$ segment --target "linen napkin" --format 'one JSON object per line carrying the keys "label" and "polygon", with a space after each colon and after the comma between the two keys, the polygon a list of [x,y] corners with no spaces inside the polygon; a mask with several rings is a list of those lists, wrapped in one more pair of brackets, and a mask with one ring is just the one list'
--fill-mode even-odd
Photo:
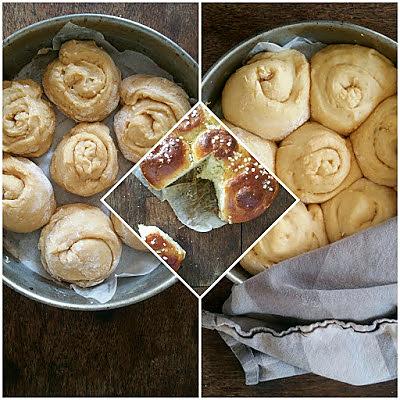
{"label": "linen napkin", "polygon": [[240,285],[235,285],[230,296],[223,306],[223,314],[203,313],[202,327],[217,330],[242,364],[248,384],[311,372],[330,378],[355,385],[363,385],[395,379],[397,374],[397,324],[396,315],[397,293],[397,219],[393,218],[384,223],[319,249],[283,262],[249,279]]}

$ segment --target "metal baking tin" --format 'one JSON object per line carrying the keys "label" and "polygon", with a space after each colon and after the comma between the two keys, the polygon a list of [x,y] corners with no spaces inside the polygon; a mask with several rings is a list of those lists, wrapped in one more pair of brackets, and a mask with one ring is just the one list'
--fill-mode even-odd
{"label": "metal baking tin", "polygon": [[[190,97],[197,98],[198,84],[198,66],[192,57],[176,44],[165,36],[148,27],[132,21],[112,16],[96,14],[76,14],[62,16],[39,22],[17,31],[3,41],[3,79],[12,79],[18,71],[34,57],[39,49],[51,46],[51,38],[68,22],[94,29],[102,33],[108,41],[121,51],[129,49],[138,51],[150,57],[159,65],[173,76],[177,82],[183,85]],[[177,278],[163,266],[145,276],[118,280],[117,292],[107,304],[101,304],[91,299],[86,299],[78,295],[66,285],[52,283],[32,271],[4,250],[3,259],[3,279],[6,284],[18,292],[30,298],[49,305],[72,310],[85,310],[90,311],[111,309],[125,306],[145,300],[159,293],[177,282]]]}
{"label": "metal baking tin", "polygon": [[[226,81],[231,74],[240,67],[250,51],[258,42],[269,41],[280,45],[284,45],[297,36],[303,37],[329,44],[340,44],[344,43],[361,45],[375,49],[388,58],[397,65],[397,43],[391,39],[379,33],[364,27],[348,23],[333,21],[311,21],[282,26],[266,32],[261,33],[239,44],[229,51],[216,62],[204,76],[202,84],[202,100],[212,108],[219,98]],[[251,276],[239,264],[227,273],[227,277],[233,282],[239,284]]]}

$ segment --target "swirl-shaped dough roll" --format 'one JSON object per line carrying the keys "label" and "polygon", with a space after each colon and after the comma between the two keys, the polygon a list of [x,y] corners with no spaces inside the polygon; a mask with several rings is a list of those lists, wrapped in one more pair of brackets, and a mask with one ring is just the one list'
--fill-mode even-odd
{"label": "swirl-shaped dough roll", "polygon": [[312,204],[307,206],[300,202],[293,207],[246,255],[240,262],[243,267],[250,273],[255,274],[261,272],[267,268],[282,261],[321,247],[328,244],[322,211],[320,206],[316,204]]}
{"label": "swirl-shaped dough roll", "polygon": [[304,203],[320,203],[331,198],[358,179],[362,177],[361,171],[355,159],[350,141],[346,140],[336,133],[318,123],[310,122],[302,126],[281,142],[277,152],[276,163],[276,174]]}
{"label": "swirl-shaped dough roll", "polygon": [[391,188],[379,185],[365,178],[361,178],[333,198],[321,205],[323,212],[327,234],[330,242],[333,242],[362,230],[376,225],[396,215],[397,203],[397,199],[396,192]]}
{"label": "swirl-shaped dough roll", "polygon": [[121,98],[123,105],[122,109],[115,115],[114,122],[114,127],[117,137],[119,147],[125,158],[133,162],[140,160],[147,152],[155,144],[189,111],[190,107],[188,96],[182,88],[165,78],[147,75],[142,75],[138,74],[129,77],[123,80],[121,86]]}
{"label": "swirl-shaped dough roll", "polygon": [[140,239],[135,236],[114,214],[111,214],[111,219],[115,231],[118,235],[124,244],[136,250],[149,252],[148,248],[142,243]]}
{"label": "swirl-shaped dough roll", "polygon": [[247,130],[263,138],[277,141],[282,139],[309,119],[310,112],[309,103],[310,78],[309,73],[309,65],[304,55],[296,50],[285,50],[277,53],[267,52],[259,53],[248,61],[246,65],[237,70],[227,81],[222,93],[222,108],[224,116],[230,123]]}
{"label": "swirl-shaped dough roll", "polygon": [[328,46],[315,54],[311,61],[311,113],[312,119],[341,134],[348,135],[358,127],[381,101],[395,94],[397,89],[397,71],[392,62],[375,50],[357,45],[341,44]]}
{"label": "swirl-shaped dough roll", "polygon": [[365,177],[378,184],[395,187],[397,183],[397,96],[392,96],[384,101],[378,106],[361,126],[354,132],[350,136],[356,158]]}
{"label": "swirl-shaped dough roll", "polygon": [[73,128],[66,134],[58,145],[54,153],[51,161],[50,170],[51,176],[55,182],[69,192],[86,197],[96,194],[111,186],[116,180],[118,169],[117,150],[110,135],[109,127],[101,123],[80,123]]}
{"label": "swirl-shaped dough roll", "polygon": [[39,167],[28,159],[20,157],[15,157],[8,155],[4,155],[3,160],[3,199],[2,203],[3,209],[3,224],[5,229],[15,232],[22,233],[28,233],[36,230],[47,224],[56,207],[52,185]]}
{"label": "swirl-shaped dough roll", "polygon": [[28,157],[38,157],[44,154],[50,147],[55,129],[56,118],[53,110],[49,103],[42,99],[42,90],[39,84],[31,80],[3,81],[3,151]]}
{"label": "swirl-shaped dough roll", "polygon": [[121,241],[113,230],[111,221],[100,209],[86,204],[77,203],[60,206],[51,218],[49,223],[42,230],[39,242],[39,247],[43,267],[54,279],[75,284],[82,287],[89,287],[101,283],[114,271],[119,261],[122,249]]}
{"label": "swirl-shaped dough roll", "polygon": [[121,81],[121,74],[111,57],[103,50],[96,45],[94,41],[81,41],[71,40],[61,46],[58,59],[48,65],[43,77],[43,87],[47,96],[64,114],[78,122],[91,122],[100,121],[107,117],[119,104],[119,88]]}
{"label": "swirl-shaped dough roll", "polygon": [[274,142],[266,139],[263,139],[241,128],[235,126],[224,120],[223,121],[225,124],[234,134],[240,140],[244,143],[261,164],[265,167],[271,172],[275,173],[275,161],[277,146]]}

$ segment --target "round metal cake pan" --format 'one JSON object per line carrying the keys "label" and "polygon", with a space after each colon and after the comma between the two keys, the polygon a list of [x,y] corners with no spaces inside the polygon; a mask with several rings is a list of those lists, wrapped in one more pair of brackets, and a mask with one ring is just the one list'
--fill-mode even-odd
{"label": "round metal cake pan", "polygon": [[[198,66],[191,56],[171,40],[154,30],[138,23],[113,16],[93,14],[76,14],[62,16],[39,22],[17,31],[3,41],[3,79],[12,79],[22,67],[31,61],[39,49],[50,47],[52,38],[68,21],[101,32],[110,43],[120,51],[128,49],[138,51],[148,56],[162,68],[167,71],[174,77],[175,81],[181,84],[192,98],[197,98],[198,84]],[[176,277],[166,268],[162,266],[145,276],[119,279],[117,291],[112,300],[105,304],[101,304],[94,300],[83,298],[67,287],[50,282],[32,271],[3,249],[3,279],[6,284],[20,293],[30,298],[46,304],[72,310],[86,310],[90,311],[110,309],[126,306],[149,298],[164,290],[177,282]]]}
{"label": "round metal cake pan", "polygon": [[[282,26],[266,32],[261,33],[239,44],[229,51],[216,62],[204,76],[202,84],[202,101],[209,105],[210,108],[216,107],[216,104],[219,100],[226,81],[231,74],[244,64],[243,63],[252,48],[258,43],[267,41],[275,43],[283,46],[295,37],[302,37],[328,44],[356,44],[368,47],[373,48],[390,59],[393,63],[397,64],[397,43],[391,39],[379,33],[364,27],[348,23],[333,21],[311,21]],[[237,284],[242,283],[251,276],[238,263],[233,269],[228,272],[227,277],[233,282]]]}

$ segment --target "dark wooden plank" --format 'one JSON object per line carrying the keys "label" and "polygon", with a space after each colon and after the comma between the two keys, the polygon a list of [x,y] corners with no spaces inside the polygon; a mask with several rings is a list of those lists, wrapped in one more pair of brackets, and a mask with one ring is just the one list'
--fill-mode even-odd
{"label": "dark wooden plank", "polygon": [[[294,199],[286,190],[281,187],[278,195],[267,212],[254,220],[243,224],[226,225],[220,228],[204,233],[197,232],[186,227],[178,220],[167,202],[161,202],[131,174],[107,197],[106,202],[126,221],[137,231],[138,224],[155,225],[169,234],[186,250],[187,254],[182,267],[178,272],[183,279],[193,287],[207,287],[215,281],[242,253],[252,243],[293,203]],[[242,243],[242,235],[245,238]]]}
{"label": "dark wooden plank", "polygon": [[[4,396],[105,396],[109,397],[148,396],[196,396],[198,392],[197,300],[182,284],[177,284],[164,292],[142,303],[112,311],[91,313],[67,311],[39,304],[24,297],[5,287],[3,293],[4,351]],[[38,21],[60,15],[83,12],[109,14],[134,20],[156,29],[180,45],[197,59],[197,4],[155,4],[111,3],[8,3],[3,5],[3,26],[4,36],[8,36],[16,30]]]}
{"label": "dark wooden plank", "polygon": [[[234,397],[238,396],[245,397],[351,397],[397,397],[397,380],[366,386],[354,386],[311,374],[265,382],[252,386],[245,386],[244,374],[240,363],[216,331],[202,329],[202,396],[207,397],[221,397],[225,396]],[[233,284],[224,277],[202,301],[203,309],[214,312],[221,312],[222,305],[229,295]]]}

